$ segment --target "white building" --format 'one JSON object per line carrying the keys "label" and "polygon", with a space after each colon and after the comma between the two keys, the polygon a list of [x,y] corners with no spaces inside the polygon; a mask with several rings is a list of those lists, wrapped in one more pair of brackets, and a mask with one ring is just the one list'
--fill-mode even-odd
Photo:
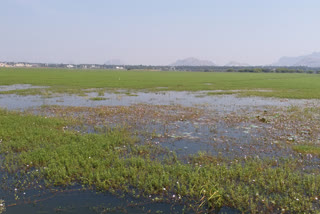
{"label": "white building", "polygon": [[18,67],[25,67],[25,64],[23,63],[17,63],[13,66]]}

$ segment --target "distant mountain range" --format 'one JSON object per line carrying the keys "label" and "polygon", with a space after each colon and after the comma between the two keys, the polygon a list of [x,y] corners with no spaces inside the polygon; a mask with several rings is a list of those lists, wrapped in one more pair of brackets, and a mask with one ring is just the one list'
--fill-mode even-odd
{"label": "distant mountain range", "polygon": [[316,67],[320,67],[320,52],[314,52],[314,53],[307,55],[300,56],[294,57],[282,57],[276,62],[271,65],[276,66],[299,66]]}
{"label": "distant mountain range", "polygon": [[179,60],[178,60],[175,62],[170,65],[172,66],[216,66],[216,64],[208,60],[201,60],[196,58],[190,57],[191,58],[187,58]]}
{"label": "distant mountain range", "polygon": [[[189,57],[184,59],[178,60],[175,62],[170,65],[172,66],[218,66],[218,65],[209,60],[201,60],[193,57]],[[247,66],[251,66],[249,64],[236,62],[237,61],[232,61],[223,66],[235,67],[239,67],[243,66],[243,67]]]}
{"label": "distant mountain range", "polygon": [[103,64],[108,65],[124,65],[124,64],[121,60],[117,59],[112,59],[107,61]]}
{"label": "distant mountain range", "polygon": [[241,63],[234,61],[232,61],[223,66],[232,67],[242,67],[251,66],[249,64],[245,63]]}
{"label": "distant mountain range", "polygon": [[[314,53],[306,55],[299,56],[293,57],[282,57],[276,62],[270,65],[273,66],[297,66],[316,67],[320,67],[320,52],[314,52]],[[199,59],[192,57],[187,58],[178,60],[171,64],[169,65],[172,66],[219,66],[213,62],[209,60],[205,60]],[[242,63],[234,61],[232,61],[228,63],[223,66],[230,67],[245,67],[250,66],[250,65],[246,63]],[[103,64],[108,65],[125,65],[125,63],[119,59],[112,59],[107,61]]]}

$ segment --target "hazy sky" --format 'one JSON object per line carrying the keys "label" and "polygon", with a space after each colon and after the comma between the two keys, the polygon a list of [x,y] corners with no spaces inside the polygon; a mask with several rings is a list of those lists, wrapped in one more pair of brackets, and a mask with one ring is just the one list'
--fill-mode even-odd
{"label": "hazy sky", "polygon": [[220,65],[227,63],[231,60],[255,65],[270,64],[282,56],[295,56],[320,51],[320,0],[315,0],[0,0],[0,61],[19,61],[69,63],[95,63],[102,64],[109,59],[119,59],[128,64],[144,64],[163,65],[171,63],[178,59],[193,57],[210,60]]}

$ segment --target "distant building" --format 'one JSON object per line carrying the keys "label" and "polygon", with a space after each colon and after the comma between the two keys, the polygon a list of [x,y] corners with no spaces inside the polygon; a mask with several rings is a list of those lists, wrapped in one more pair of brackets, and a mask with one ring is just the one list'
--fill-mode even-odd
{"label": "distant building", "polygon": [[6,64],[4,64],[4,67],[12,67],[12,65]]}
{"label": "distant building", "polygon": [[91,64],[90,68],[93,69],[100,69],[100,65],[95,64]]}
{"label": "distant building", "polygon": [[27,68],[31,67],[35,67],[33,66],[37,64],[34,64],[20,63],[5,63],[1,62],[0,65],[0,67],[29,67]]}
{"label": "distant building", "polygon": [[23,63],[18,63],[14,64],[14,67],[25,67],[25,64]]}

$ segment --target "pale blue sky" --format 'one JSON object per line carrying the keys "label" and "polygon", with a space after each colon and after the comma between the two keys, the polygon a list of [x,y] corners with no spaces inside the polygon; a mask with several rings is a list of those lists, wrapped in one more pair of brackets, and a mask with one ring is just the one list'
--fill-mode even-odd
{"label": "pale blue sky", "polygon": [[210,60],[220,65],[226,64],[231,60],[255,65],[270,64],[282,56],[295,56],[320,51],[320,0],[314,0],[147,0],[0,0],[0,61],[19,61],[42,62],[71,63],[95,63],[102,64],[109,59],[120,59],[128,64],[144,64],[163,65],[172,63],[177,59],[192,57]]}

